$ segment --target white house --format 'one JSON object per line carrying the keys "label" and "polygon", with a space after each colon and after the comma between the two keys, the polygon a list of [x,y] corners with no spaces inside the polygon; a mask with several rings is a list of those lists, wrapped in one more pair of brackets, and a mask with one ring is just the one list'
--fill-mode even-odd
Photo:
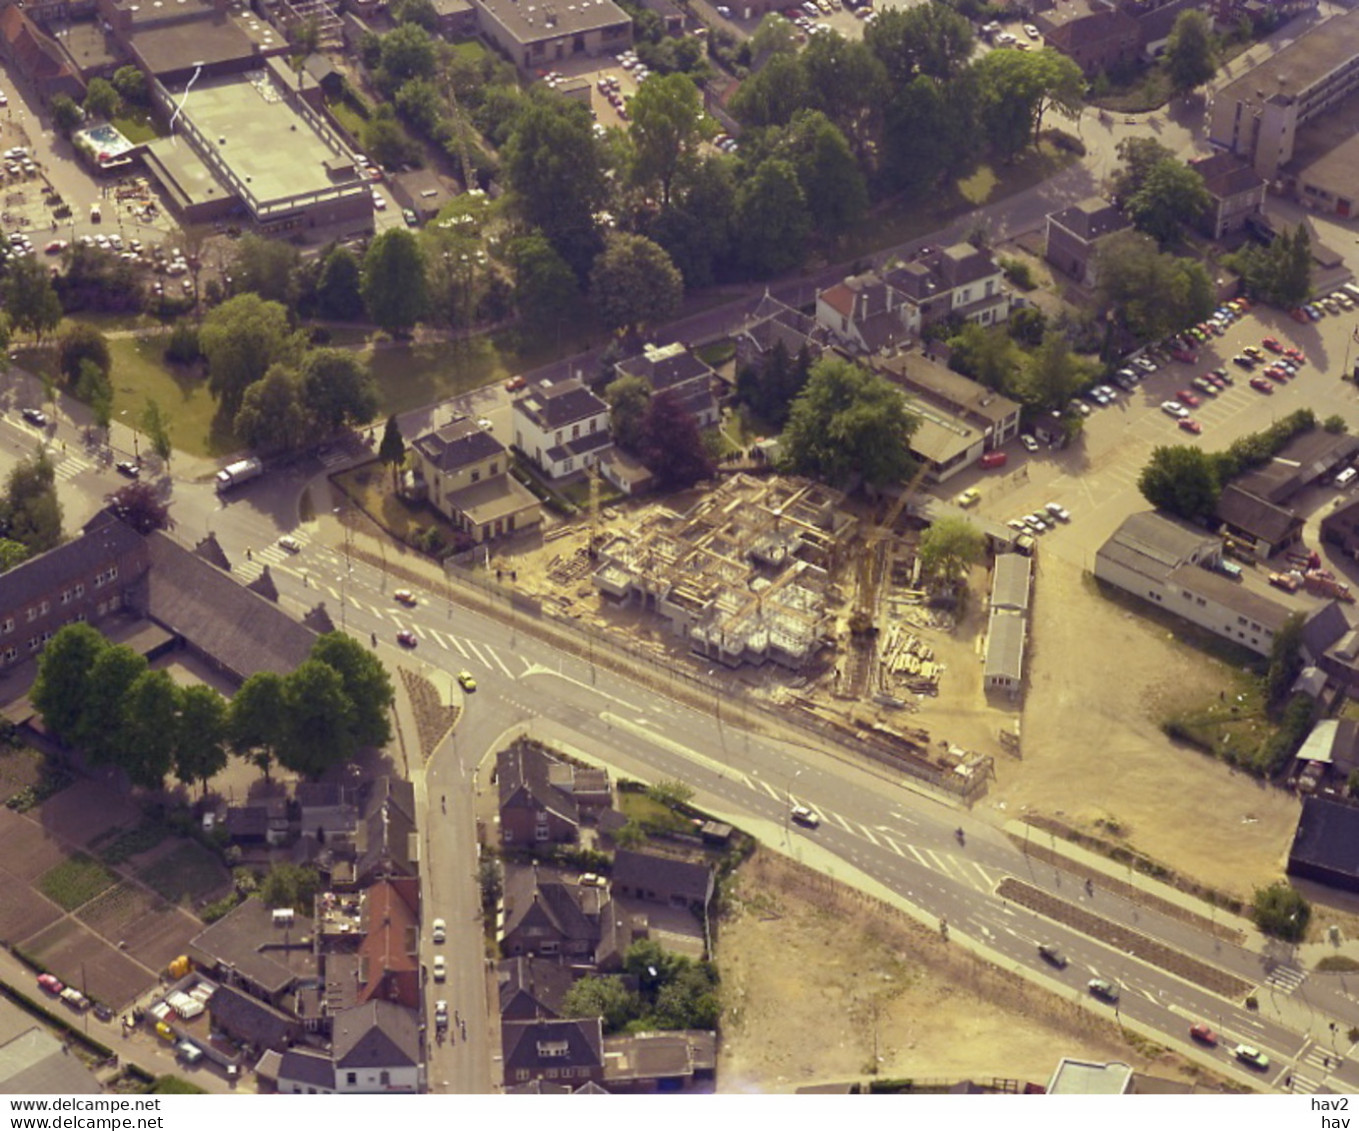
{"label": "white house", "polygon": [[550,478],[554,479],[590,467],[614,444],[609,426],[609,406],[575,377],[566,380],[541,383],[516,400],[513,406],[515,446]]}
{"label": "white house", "polygon": [[336,1013],[333,1024],[331,1053],[299,1047],[286,1050],[280,1059],[278,1074],[278,1092],[288,1094],[376,1094],[419,1093],[422,1087],[420,1061],[421,1047],[419,1017],[413,1009],[378,999]]}

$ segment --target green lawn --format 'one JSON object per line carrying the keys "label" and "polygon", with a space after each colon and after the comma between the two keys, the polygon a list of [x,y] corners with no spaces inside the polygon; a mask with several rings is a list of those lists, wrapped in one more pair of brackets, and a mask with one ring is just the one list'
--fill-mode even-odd
{"label": "green lawn", "polygon": [[114,119],[112,125],[133,144],[140,144],[154,140],[161,135],[148,113],[134,109],[128,109],[124,115]]}
{"label": "green lawn", "polygon": [[185,901],[196,904],[218,892],[230,879],[225,867],[206,849],[192,841],[186,841],[172,851],[141,871],[139,878],[146,884],[169,902],[178,903]]}
{"label": "green lawn", "polygon": [[154,399],[167,414],[171,422],[171,437],[175,448],[192,455],[210,457],[228,454],[240,447],[234,435],[217,420],[217,404],[208,389],[206,378],[197,370],[170,364],[164,360],[163,349],[169,335],[153,334],[134,338],[116,338],[109,342],[113,362],[114,416],[122,423],[135,424],[149,399]]}
{"label": "green lawn", "polygon": [[117,876],[100,862],[82,853],[77,853],[62,861],[40,877],[37,886],[40,891],[68,911],[79,907],[117,882]]}

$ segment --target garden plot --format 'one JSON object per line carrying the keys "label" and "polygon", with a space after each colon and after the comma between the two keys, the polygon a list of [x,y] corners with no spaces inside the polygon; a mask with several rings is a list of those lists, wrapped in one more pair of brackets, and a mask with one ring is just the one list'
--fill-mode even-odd
{"label": "garden plot", "polygon": [[34,821],[5,809],[0,809],[0,861],[4,862],[4,870],[29,883],[58,864],[67,856],[67,850],[59,841]]}
{"label": "garden plot", "polygon": [[107,941],[127,951],[147,966],[157,970],[164,968],[177,956],[184,953],[188,943],[202,928],[201,923],[190,915],[139,886],[124,881],[82,908],[77,916]]}
{"label": "garden plot", "polygon": [[68,917],[60,920],[36,936],[23,942],[20,949],[63,981],[75,986],[91,997],[120,1010],[157,982],[156,973],[115,948],[94,934],[76,920]]}
{"label": "garden plot", "polygon": [[131,826],[140,819],[139,809],[132,799],[111,789],[107,785],[91,780],[80,780],[44,803],[39,810],[43,827],[76,844],[85,845],[116,825]]}
{"label": "garden plot", "polygon": [[145,865],[138,870],[138,878],[170,903],[197,906],[224,893],[231,883],[227,869],[205,848],[193,841],[178,841],[157,850],[151,863]]}

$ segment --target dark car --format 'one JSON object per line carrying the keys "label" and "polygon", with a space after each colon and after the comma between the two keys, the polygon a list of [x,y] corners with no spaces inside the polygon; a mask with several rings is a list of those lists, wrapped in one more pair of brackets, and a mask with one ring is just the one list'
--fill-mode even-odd
{"label": "dark car", "polygon": [[1256,363],[1254,358],[1248,356],[1243,354],[1237,354],[1232,359],[1232,363],[1244,369],[1250,370],[1254,368]]}
{"label": "dark car", "polygon": [[20,413],[24,419],[33,424],[40,427],[45,427],[49,424],[49,419],[45,413],[39,409],[33,408],[23,408]]}
{"label": "dark car", "polygon": [[417,636],[410,630],[402,630],[397,633],[396,638],[399,644],[408,648],[414,648],[417,644]]}
{"label": "dark car", "polygon": [[1087,988],[1091,994],[1107,1002],[1116,1003],[1119,999],[1119,987],[1108,979],[1096,978],[1089,981]]}
{"label": "dark car", "polygon": [[137,464],[131,461],[122,460],[117,462],[115,466],[117,471],[124,476],[135,479],[139,477],[140,470]]}
{"label": "dark car", "polygon": [[1055,944],[1043,943],[1038,946],[1038,951],[1041,957],[1051,965],[1059,969],[1064,969],[1068,964],[1067,958]]}

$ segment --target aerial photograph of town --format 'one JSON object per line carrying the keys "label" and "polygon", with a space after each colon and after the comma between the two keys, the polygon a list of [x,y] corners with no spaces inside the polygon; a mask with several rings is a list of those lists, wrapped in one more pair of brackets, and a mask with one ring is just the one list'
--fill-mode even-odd
{"label": "aerial photograph of town", "polygon": [[1168,1096],[1215,1111],[1287,1102],[1308,1127],[1341,1127],[1359,1068],[1359,0],[0,0],[0,1096],[25,1100],[58,1096],[113,1112],[179,1095],[657,1095],[736,1097],[901,1095],[935,1113],[955,1095]]}

